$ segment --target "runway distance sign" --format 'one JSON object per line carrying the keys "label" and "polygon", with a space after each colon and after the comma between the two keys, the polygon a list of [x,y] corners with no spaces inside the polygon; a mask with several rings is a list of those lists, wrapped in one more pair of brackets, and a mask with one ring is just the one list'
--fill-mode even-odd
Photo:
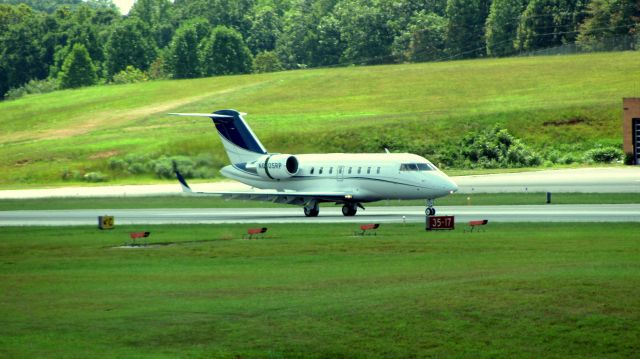
{"label": "runway distance sign", "polygon": [[455,227],[455,220],[454,216],[427,216],[427,223],[426,230],[453,230]]}

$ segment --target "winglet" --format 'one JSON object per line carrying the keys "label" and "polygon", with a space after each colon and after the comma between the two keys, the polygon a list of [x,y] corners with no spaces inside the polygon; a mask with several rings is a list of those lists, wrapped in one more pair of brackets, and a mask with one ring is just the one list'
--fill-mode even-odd
{"label": "winglet", "polygon": [[177,168],[177,165],[175,161],[173,161],[173,170],[176,175],[177,178],[181,185],[183,193],[192,193],[192,190],[184,178],[180,173]]}

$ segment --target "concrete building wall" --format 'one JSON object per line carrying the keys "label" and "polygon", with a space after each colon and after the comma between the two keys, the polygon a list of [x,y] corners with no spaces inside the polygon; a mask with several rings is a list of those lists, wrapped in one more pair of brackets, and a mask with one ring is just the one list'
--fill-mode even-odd
{"label": "concrete building wall", "polygon": [[[623,117],[623,149],[625,153],[630,154],[634,154],[633,128],[633,119],[640,119],[640,98],[624,98],[623,101],[624,114]],[[635,153],[640,153],[640,147],[638,150],[637,148]],[[639,162],[634,164],[640,164]]]}

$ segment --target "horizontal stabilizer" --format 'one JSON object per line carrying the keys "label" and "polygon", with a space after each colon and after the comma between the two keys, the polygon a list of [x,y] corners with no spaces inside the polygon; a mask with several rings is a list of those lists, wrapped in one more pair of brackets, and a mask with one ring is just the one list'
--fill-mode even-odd
{"label": "horizontal stabilizer", "polygon": [[169,113],[169,115],[181,116],[192,117],[204,117],[211,118],[228,119],[232,119],[233,117],[234,116],[227,115],[208,113],[210,114],[202,113]]}

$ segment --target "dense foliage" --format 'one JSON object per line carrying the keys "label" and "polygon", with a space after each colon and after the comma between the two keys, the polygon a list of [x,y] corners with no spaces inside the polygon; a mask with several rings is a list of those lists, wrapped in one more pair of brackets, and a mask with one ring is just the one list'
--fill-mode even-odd
{"label": "dense foliage", "polygon": [[636,49],[640,42],[640,2],[630,0],[306,0],[137,0],[129,14],[122,16],[110,0],[0,0],[0,98],[13,88],[13,95],[25,92],[17,89],[32,81],[60,78],[63,65],[76,44],[84,46],[95,69],[98,82],[108,82],[129,66],[148,73],[149,78],[167,77],[182,78],[323,66],[431,61],[489,56],[507,56],[576,43],[580,49],[592,51]]}

